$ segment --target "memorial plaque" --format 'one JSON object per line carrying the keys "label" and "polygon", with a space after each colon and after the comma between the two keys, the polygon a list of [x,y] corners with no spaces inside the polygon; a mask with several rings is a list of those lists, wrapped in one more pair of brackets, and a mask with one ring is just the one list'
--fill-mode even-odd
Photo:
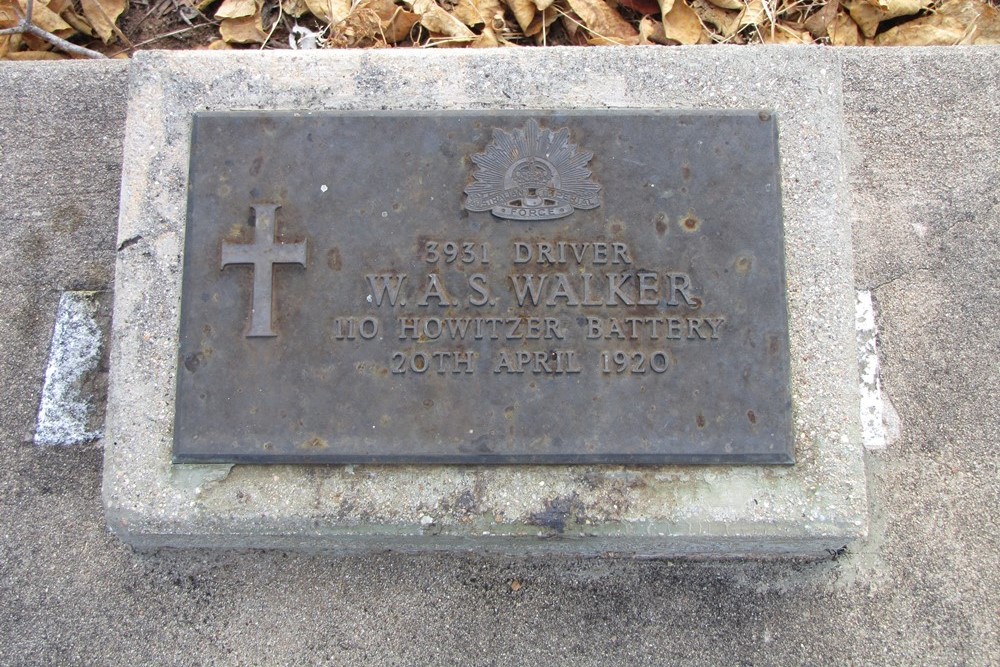
{"label": "memorial plaque", "polygon": [[792,463],[788,336],[776,119],[765,111],[740,112],[583,112],[201,113],[193,118],[174,438],[174,462],[311,463]]}

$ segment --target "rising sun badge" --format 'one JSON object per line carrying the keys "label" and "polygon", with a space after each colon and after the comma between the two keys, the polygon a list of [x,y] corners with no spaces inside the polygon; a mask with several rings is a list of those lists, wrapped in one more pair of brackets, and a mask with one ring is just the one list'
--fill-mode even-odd
{"label": "rising sun badge", "polygon": [[569,215],[576,209],[593,209],[599,207],[601,186],[591,180],[591,171],[586,167],[594,155],[591,151],[577,151],[577,146],[569,142],[569,128],[563,128],[556,131],[540,128],[536,120],[530,120],[526,128],[508,132],[494,128],[492,140],[484,152],[472,155],[471,159],[478,168],[473,175],[476,180],[465,188],[466,198],[465,208],[471,211],[490,211],[498,218],[527,221],[558,219]]}

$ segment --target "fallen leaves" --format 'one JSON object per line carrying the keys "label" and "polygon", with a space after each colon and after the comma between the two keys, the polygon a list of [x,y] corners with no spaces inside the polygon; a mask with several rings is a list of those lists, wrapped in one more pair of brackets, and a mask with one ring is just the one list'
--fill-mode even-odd
{"label": "fallen leaves", "polygon": [[857,24],[846,13],[839,13],[834,16],[825,29],[830,41],[833,46],[859,46],[863,44],[861,33]]}
{"label": "fallen leaves", "polygon": [[110,43],[119,31],[116,22],[121,15],[128,7],[128,0],[80,0],[84,17],[98,37],[106,44]]}
{"label": "fallen leaves", "polygon": [[672,0],[669,11],[664,14],[662,20],[665,39],[684,45],[690,45],[697,44],[701,39],[703,28],[701,21],[693,9],[688,5],[686,0]]}
{"label": "fallen leaves", "polygon": [[[220,38],[205,47],[214,49],[247,45],[300,48],[386,47],[400,45],[474,48],[532,44],[611,45],[689,45],[718,43],[825,44],[834,46],[1000,44],[1000,11],[985,0],[700,0],[142,0],[143,19],[156,10],[160,16],[173,12],[190,27],[216,24]],[[45,32],[91,46],[119,44],[118,49],[132,49],[119,24],[129,13],[128,0],[33,0],[33,24]],[[0,35],[0,59],[55,59],[53,41],[15,30],[16,34]],[[0,0],[0,29],[17,26],[29,0]]]}
{"label": "fallen leaves", "polygon": [[569,7],[579,18],[581,23],[591,35],[589,39],[590,43],[595,45],[636,44],[639,32],[604,0],[566,0]]}
{"label": "fallen leaves", "polygon": [[877,36],[874,42],[880,46],[945,46],[965,44],[984,45],[1000,45],[1000,11],[989,5],[971,0],[948,0],[934,12],[926,16],[896,26]]}
{"label": "fallen leaves", "polygon": [[414,0],[411,5],[412,11],[419,19],[420,24],[424,26],[433,36],[438,43],[445,42],[453,44],[474,41],[476,36],[462,21],[431,0]]}
{"label": "fallen leaves", "polygon": [[866,37],[874,37],[881,23],[901,16],[908,16],[918,14],[931,4],[931,0],[853,0],[847,4],[848,11]]}
{"label": "fallen leaves", "polygon": [[220,35],[225,42],[231,44],[263,44],[269,35],[264,30],[260,15],[255,15],[223,19],[219,26]]}

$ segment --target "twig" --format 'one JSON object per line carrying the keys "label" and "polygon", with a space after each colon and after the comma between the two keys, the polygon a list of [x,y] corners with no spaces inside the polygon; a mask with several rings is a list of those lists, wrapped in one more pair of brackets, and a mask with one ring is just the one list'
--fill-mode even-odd
{"label": "twig", "polygon": [[278,16],[275,20],[263,43],[262,43],[259,50],[264,50],[274,33],[283,16],[283,5],[282,0],[278,0],[277,4],[278,6]]}
{"label": "twig", "polygon": [[0,30],[0,36],[19,34],[29,34],[45,41],[68,53],[85,57],[99,59],[103,59],[107,57],[100,53],[72,43],[38,27],[31,22],[33,11],[33,0],[27,0],[25,10],[22,14],[16,2],[12,4],[21,21],[15,27]]}
{"label": "twig", "polygon": [[120,51],[114,54],[115,56],[123,54],[145,45],[170,37],[195,30],[201,28],[215,25],[214,23],[210,22],[184,28],[160,35],[132,45],[131,47]]}

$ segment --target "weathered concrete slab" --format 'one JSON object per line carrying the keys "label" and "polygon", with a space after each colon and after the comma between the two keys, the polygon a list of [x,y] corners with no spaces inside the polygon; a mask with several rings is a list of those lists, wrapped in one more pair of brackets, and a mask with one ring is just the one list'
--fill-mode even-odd
{"label": "weathered concrete slab", "polygon": [[[707,563],[386,553],[345,558],[256,551],[135,553],[108,531],[101,508],[101,448],[39,448],[31,441],[60,289],[107,286],[112,274],[127,62],[0,64],[0,219],[13,269],[0,274],[0,296],[8,308],[0,323],[0,458],[0,662],[16,664],[187,664],[303,663],[459,665],[471,662],[528,665],[679,664],[710,667],[720,664],[823,664],[840,661],[890,665],[998,663],[1000,640],[1000,535],[996,520],[1000,412],[988,409],[1000,395],[1000,377],[989,363],[1000,343],[998,281],[988,270],[1000,261],[997,156],[1000,152],[1000,48],[835,50],[843,65],[857,288],[873,290],[884,392],[898,409],[903,427],[900,439],[866,455],[871,499],[870,535],[837,558],[814,563],[741,561]],[[66,201],[86,210],[75,232],[57,229],[53,212]],[[38,185],[81,171],[96,177],[60,190]],[[787,47],[742,50],[735,57],[781,59]],[[32,206],[41,213],[35,226],[20,216]]]}
{"label": "weathered concrete slab", "polygon": [[[857,391],[851,254],[840,158],[842,130],[840,65],[830,51],[793,50],[775,66],[764,51],[716,50],[585,50],[510,51],[485,55],[470,52],[271,54],[139,54],[132,64],[122,193],[104,489],[108,520],[115,531],[135,546],[183,545],[317,547],[335,550],[411,549],[469,549],[506,552],[623,553],[643,556],[776,554],[819,555],[865,535],[867,511]],[[533,467],[274,467],[170,465],[170,455],[189,135],[195,110],[274,109],[660,108],[673,109],[773,109],[779,117],[790,320],[796,465],[787,468],[567,466]]]}

